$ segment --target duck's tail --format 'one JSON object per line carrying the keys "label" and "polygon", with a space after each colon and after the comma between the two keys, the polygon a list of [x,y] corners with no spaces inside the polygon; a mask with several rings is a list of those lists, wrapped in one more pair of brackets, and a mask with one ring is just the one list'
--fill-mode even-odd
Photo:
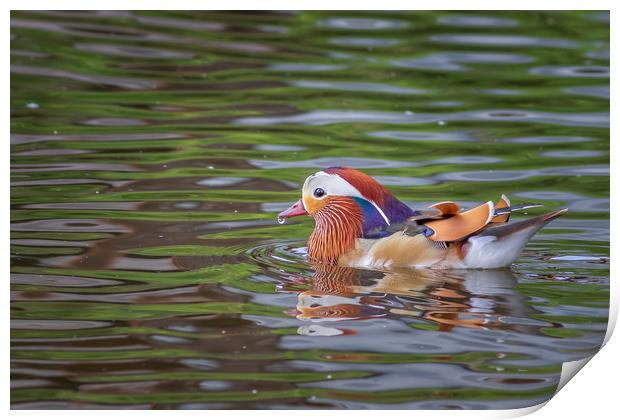
{"label": "duck's tail", "polygon": [[549,222],[567,212],[568,209],[564,208],[529,219],[512,223],[503,223],[496,226],[490,224],[488,228],[473,236],[469,237],[462,247],[463,262],[469,268],[495,268],[506,267],[515,261],[530,238],[539,230]]}

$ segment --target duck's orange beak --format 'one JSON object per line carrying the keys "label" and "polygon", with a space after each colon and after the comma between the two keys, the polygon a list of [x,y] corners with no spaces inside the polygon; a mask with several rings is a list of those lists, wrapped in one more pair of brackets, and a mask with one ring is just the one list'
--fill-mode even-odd
{"label": "duck's orange beak", "polygon": [[309,215],[305,208],[303,204],[302,199],[300,199],[283,212],[279,213],[278,218],[282,219],[288,218],[305,215]]}

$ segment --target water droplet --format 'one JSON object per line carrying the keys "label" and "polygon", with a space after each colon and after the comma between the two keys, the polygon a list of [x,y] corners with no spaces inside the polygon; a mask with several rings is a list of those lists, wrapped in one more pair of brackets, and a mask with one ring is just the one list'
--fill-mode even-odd
{"label": "water droplet", "polygon": [[316,396],[314,395],[313,395],[308,398],[311,400],[316,400]]}
{"label": "water droplet", "polygon": [[406,110],[405,113],[405,115],[410,116],[414,114],[412,111],[408,110]]}
{"label": "water droplet", "polygon": [[285,224],[286,222],[286,217],[278,216],[278,219],[277,220],[279,224]]}
{"label": "water droplet", "polygon": [[30,109],[37,109],[39,108],[39,104],[32,102],[27,104],[26,103],[26,107]]}
{"label": "water droplet", "polygon": [[208,166],[207,169],[211,170],[215,169],[214,166]]}
{"label": "water droplet", "polygon": [[442,120],[441,120],[436,123],[441,126],[447,125],[446,124],[446,122]]}
{"label": "water droplet", "polygon": [[226,334],[226,330],[222,330],[221,333],[222,334]]}
{"label": "water droplet", "polygon": [[327,377],[327,379],[332,379],[332,375],[330,374],[328,374]]}
{"label": "water droplet", "polygon": [[258,390],[257,389],[253,389],[251,390],[252,394],[257,394],[258,392]]}

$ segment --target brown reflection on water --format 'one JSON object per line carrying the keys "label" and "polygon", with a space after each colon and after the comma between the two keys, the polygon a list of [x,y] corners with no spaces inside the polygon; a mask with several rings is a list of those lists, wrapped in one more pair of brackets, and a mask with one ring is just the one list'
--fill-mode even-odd
{"label": "brown reflection on water", "polygon": [[[314,275],[308,281],[311,289],[298,294],[297,319],[319,322],[348,319],[363,319],[390,316],[407,316],[437,323],[439,331],[449,332],[456,327],[491,329],[506,329],[524,332],[536,332],[535,328],[516,325],[507,325],[500,320],[502,316],[529,317],[536,311],[526,304],[516,288],[517,279],[510,270],[473,270],[461,272],[432,270],[401,270],[384,273],[375,272],[371,274],[354,268],[314,265]],[[484,290],[471,290],[480,285]],[[298,278],[297,283],[304,282],[304,278]]]}

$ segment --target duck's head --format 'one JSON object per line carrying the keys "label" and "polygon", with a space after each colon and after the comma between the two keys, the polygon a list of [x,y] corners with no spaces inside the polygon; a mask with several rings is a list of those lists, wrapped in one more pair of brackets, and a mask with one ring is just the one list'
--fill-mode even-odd
{"label": "duck's head", "polygon": [[373,178],[355,169],[343,167],[332,167],[310,175],[304,182],[301,199],[278,215],[281,220],[292,217],[308,215],[314,218],[315,226],[308,243],[308,251],[311,259],[323,262],[335,263],[340,256],[354,247],[357,238],[374,238],[383,236],[390,224],[402,222],[411,215],[411,210],[396,198]]}

